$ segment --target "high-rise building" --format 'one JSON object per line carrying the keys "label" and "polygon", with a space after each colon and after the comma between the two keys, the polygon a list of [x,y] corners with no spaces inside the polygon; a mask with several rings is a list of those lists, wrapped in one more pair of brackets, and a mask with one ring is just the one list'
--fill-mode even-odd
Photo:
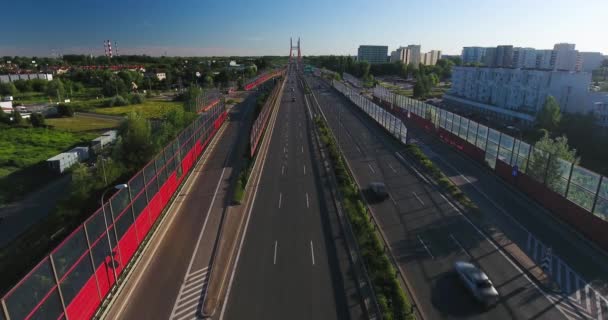
{"label": "high-rise building", "polygon": [[591,72],[599,68],[604,60],[605,59],[602,53],[596,52],[580,52],[580,55],[582,63],[581,70],[585,72]]}
{"label": "high-rise building", "polygon": [[513,46],[511,45],[501,45],[496,47],[496,54],[493,66],[500,67],[512,67],[513,59]]}
{"label": "high-rise building", "polygon": [[494,66],[495,64],[497,52],[497,48],[495,47],[488,47],[490,48],[486,48],[485,53],[481,62],[482,62],[483,65],[490,67]]}
{"label": "high-rise building", "polygon": [[546,50],[536,50],[536,68],[539,69],[548,70],[552,70],[553,68],[552,62],[553,50],[549,50],[545,49]]}
{"label": "high-rise building", "polygon": [[581,71],[581,59],[579,53],[575,48],[575,44],[563,43],[554,44],[554,48],[552,53],[551,64],[554,70],[573,71]]}
{"label": "high-rise building", "polygon": [[486,48],[482,47],[464,47],[462,51],[462,55],[461,56],[463,64],[474,63],[482,63],[483,61],[483,57],[485,56],[486,52]]}
{"label": "high-rise building", "polygon": [[405,64],[413,64],[417,66],[421,61],[420,51],[421,45],[409,45],[406,47],[400,47],[391,53],[390,61],[395,62],[400,61]]}
{"label": "high-rise building", "polygon": [[358,49],[358,53],[357,57],[358,61],[366,61],[370,63],[370,64],[385,63],[388,61],[388,46],[368,45],[360,45]]}
{"label": "high-rise building", "polygon": [[429,52],[421,54],[421,61],[420,59],[421,64],[426,65],[435,65],[440,58],[441,60],[441,51],[439,50],[432,50]]}
{"label": "high-rise building", "polygon": [[531,69],[536,68],[537,53],[534,48],[524,48],[518,47],[513,49],[513,60],[512,67],[515,68]]}

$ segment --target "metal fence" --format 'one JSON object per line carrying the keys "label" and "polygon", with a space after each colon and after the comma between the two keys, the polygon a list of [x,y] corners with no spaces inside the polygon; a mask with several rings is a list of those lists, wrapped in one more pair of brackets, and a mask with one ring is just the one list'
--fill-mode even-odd
{"label": "metal fence", "polygon": [[283,83],[279,81],[275,86],[269,95],[260,113],[253,123],[250,133],[250,155],[252,158],[256,151],[259,144],[260,139],[262,136],[272,110],[272,106],[275,100],[274,99],[278,94]]}
{"label": "metal fence", "polygon": [[119,280],[124,269],[186,175],[191,169],[227,116],[223,104],[217,104],[197,118],[194,123],[185,129],[151,161],[128,181],[128,187],[117,192],[100,208],[74,231],[1,299],[0,320],[33,319],[90,319],[105,297]]}
{"label": "metal fence", "polygon": [[197,113],[202,113],[207,111],[220,102],[221,96],[221,92],[215,88],[207,89],[203,90],[201,94],[192,102],[188,102],[188,105],[184,106],[186,110],[196,110]]}
{"label": "metal fence", "polygon": [[407,129],[401,120],[366,98],[359,94],[358,92],[338,81],[332,79],[332,85],[362,110],[388,131],[396,138],[406,144]]}
{"label": "metal fence", "polygon": [[436,127],[447,131],[474,145],[485,153],[485,161],[492,168],[496,168],[496,160],[498,159],[514,167],[514,171],[524,173],[540,183],[601,219],[608,221],[608,181],[605,177],[591,171],[573,163],[552,155],[525,142],[456,114],[423,102],[403,96],[394,94],[384,87],[376,86],[373,91],[374,96],[389,103],[395,107],[400,108],[400,112],[407,114],[414,114],[433,123]]}

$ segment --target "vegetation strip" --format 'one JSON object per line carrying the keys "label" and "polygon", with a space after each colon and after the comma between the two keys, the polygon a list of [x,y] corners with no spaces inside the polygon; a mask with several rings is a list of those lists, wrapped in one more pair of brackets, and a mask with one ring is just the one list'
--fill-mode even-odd
{"label": "vegetation strip", "polygon": [[420,149],[417,145],[408,144],[406,147],[407,154],[415,160],[417,164],[424,168],[437,183],[439,186],[445,190],[464,207],[472,212],[479,212],[479,209],[475,203],[465,194],[428,158]]}
{"label": "vegetation strip", "polygon": [[347,216],[350,221],[364,261],[370,276],[383,319],[414,319],[411,305],[396,276],[398,272],[392,265],[384,249],[378,234],[373,224],[367,215],[367,211],[360,192],[354,180],[347,171],[344,160],[325,122],[317,116],[315,122],[319,130],[321,140],[329,152],[329,157],[337,179],[339,190],[343,196],[343,206]]}

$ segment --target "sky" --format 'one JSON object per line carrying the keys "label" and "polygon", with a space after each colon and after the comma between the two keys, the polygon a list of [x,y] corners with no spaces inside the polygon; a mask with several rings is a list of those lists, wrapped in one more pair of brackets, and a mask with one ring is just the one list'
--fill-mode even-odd
{"label": "sky", "polygon": [[463,46],[494,46],[504,44],[541,49],[549,49],[559,42],[575,43],[578,51],[598,51],[608,55],[608,0],[347,0],[301,0],[297,1],[243,0],[220,1],[216,0],[20,0],[11,2],[2,19],[4,27],[0,29],[0,56],[12,55],[51,56],[58,54],[80,53],[98,55],[103,55],[103,41],[109,39],[117,43],[119,54],[177,55],[187,56],[234,55],[287,55],[289,51],[289,37],[301,38],[302,55],[339,54],[355,55],[358,46],[364,44],[388,45],[390,51],[402,45],[421,44],[423,52],[440,49],[445,54],[460,54]]}

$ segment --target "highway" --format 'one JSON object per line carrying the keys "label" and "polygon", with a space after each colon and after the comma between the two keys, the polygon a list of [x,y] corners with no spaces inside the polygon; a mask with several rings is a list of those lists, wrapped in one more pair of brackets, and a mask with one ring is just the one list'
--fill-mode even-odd
{"label": "highway", "polygon": [[244,242],[239,254],[232,284],[228,292],[226,307],[220,315],[220,319],[333,319],[361,318],[361,309],[354,282],[351,278],[335,210],[328,189],[324,187],[319,160],[320,156],[312,135],[312,121],[307,111],[302,88],[292,67],[278,111],[276,123],[271,133],[270,145],[257,192],[247,226]]}
{"label": "highway", "polygon": [[219,226],[226,205],[230,199],[229,190],[231,185],[233,168],[239,165],[240,156],[247,145],[249,123],[251,122],[256,96],[251,94],[244,102],[237,105],[230,111],[230,120],[225,127],[223,134],[210,154],[198,164],[189,180],[181,191],[172,210],[157,232],[139,265],[134,269],[131,277],[126,280],[130,282],[115,299],[105,318],[109,319],[196,319],[206,286],[209,265],[215,245]]}
{"label": "highway", "polygon": [[[308,77],[314,94],[341,146],[359,184],[365,187],[376,180],[386,183],[391,198],[379,203],[370,202],[370,206],[389,244],[390,248],[419,303],[418,307],[425,319],[564,319],[569,311],[549,300],[555,297],[541,291],[533,280],[467,218],[452,206],[437,189],[425,181],[425,177],[414,170],[406,158],[398,154],[404,150],[350,102],[318,78]],[[494,283],[501,297],[497,305],[488,309],[481,307],[463,287],[453,272],[453,263],[459,260],[472,261],[488,274]]]}

